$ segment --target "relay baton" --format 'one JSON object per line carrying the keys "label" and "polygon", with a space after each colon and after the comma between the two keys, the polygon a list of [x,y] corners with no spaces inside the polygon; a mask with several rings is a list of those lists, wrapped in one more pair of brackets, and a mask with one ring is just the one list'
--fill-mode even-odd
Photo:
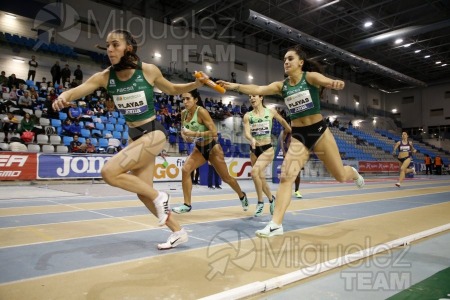
{"label": "relay baton", "polygon": [[[217,84],[213,81],[210,79],[201,79],[201,82],[207,85],[215,90],[220,93],[225,93],[226,91],[223,87]],[[202,73],[200,72],[195,71],[194,75],[196,78],[200,78],[202,77]]]}

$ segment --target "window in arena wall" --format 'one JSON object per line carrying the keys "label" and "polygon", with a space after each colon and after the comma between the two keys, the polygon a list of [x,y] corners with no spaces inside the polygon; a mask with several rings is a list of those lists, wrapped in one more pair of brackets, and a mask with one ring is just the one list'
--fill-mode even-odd
{"label": "window in arena wall", "polygon": [[408,97],[403,97],[402,100],[402,104],[409,104],[414,103],[414,96],[406,96]]}
{"label": "window in arena wall", "polygon": [[234,63],[234,67],[237,71],[238,70],[242,71],[247,72],[247,63],[242,62],[237,60],[236,59]]}
{"label": "window in arena wall", "polygon": [[372,99],[372,105],[375,106],[379,106],[379,99]]}
{"label": "window in arena wall", "polygon": [[443,112],[444,111],[442,107],[441,109],[430,109],[430,117],[444,116],[442,115],[444,115]]}

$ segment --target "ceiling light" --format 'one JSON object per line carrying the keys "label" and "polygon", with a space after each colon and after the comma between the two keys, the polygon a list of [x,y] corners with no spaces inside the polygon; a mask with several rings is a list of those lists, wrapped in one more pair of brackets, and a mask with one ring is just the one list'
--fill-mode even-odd
{"label": "ceiling light", "polygon": [[163,57],[162,56],[159,52],[155,52],[154,55],[154,57],[159,58]]}
{"label": "ceiling light", "polygon": [[249,75],[248,78],[249,80],[253,80],[253,76],[251,75]]}
{"label": "ceiling light", "polygon": [[395,44],[399,44],[403,42],[403,39],[400,38],[395,40]]}
{"label": "ceiling light", "polygon": [[209,64],[208,66],[207,64],[206,69],[211,70],[212,70],[212,68]]}
{"label": "ceiling light", "polygon": [[370,21],[366,21],[364,24],[364,27],[367,28],[372,26],[374,24]]}
{"label": "ceiling light", "polygon": [[414,53],[420,53],[421,51],[422,50],[418,50],[414,51]]}
{"label": "ceiling light", "polygon": [[428,55],[424,56],[424,58],[429,58],[430,56],[431,55]]}
{"label": "ceiling light", "polygon": [[441,65],[443,67],[448,65],[446,63]]}
{"label": "ceiling light", "polygon": [[404,45],[402,46],[404,47],[409,47],[413,44],[409,43]]}
{"label": "ceiling light", "polygon": [[397,109],[393,108],[395,109],[392,109],[392,113],[397,113]]}
{"label": "ceiling light", "polygon": [[441,61],[436,61],[436,64],[441,64]]}

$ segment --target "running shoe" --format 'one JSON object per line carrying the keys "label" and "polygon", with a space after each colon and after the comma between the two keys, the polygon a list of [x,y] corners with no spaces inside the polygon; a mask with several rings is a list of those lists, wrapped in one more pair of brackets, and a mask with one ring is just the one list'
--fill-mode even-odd
{"label": "running shoe", "polygon": [[244,211],[247,211],[248,209],[248,201],[246,193],[243,193],[244,195],[243,199],[240,199],[241,203],[242,206]]}
{"label": "running shoe", "polygon": [[256,210],[254,214],[255,217],[258,217],[262,215],[263,214],[264,204],[265,203],[260,203],[258,202],[256,206]]}
{"label": "running shoe", "polygon": [[188,206],[184,204],[183,205],[176,207],[172,208],[172,211],[178,214],[181,214],[186,213],[191,211],[192,207]]}
{"label": "running shoe", "polygon": [[270,214],[273,215],[275,207],[275,200],[276,200],[275,196],[272,195],[272,201],[270,203]]}
{"label": "running shoe", "polygon": [[394,185],[399,188],[401,187],[401,184],[398,182]]}
{"label": "running shoe", "polygon": [[358,178],[354,180],[354,181],[356,185],[359,189],[363,188],[365,184],[364,179],[358,172],[354,167],[351,168],[358,174]]}
{"label": "running shoe", "polygon": [[273,221],[270,221],[263,230],[258,230],[255,232],[258,237],[263,237],[263,238],[275,236],[279,235],[283,235],[283,227],[284,226],[275,224]]}
{"label": "running shoe", "polygon": [[161,250],[165,250],[177,247],[179,245],[188,241],[188,235],[184,228],[183,227],[180,231],[174,232],[170,235],[166,243],[158,244],[158,249]]}
{"label": "running shoe", "polygon": [[160,192],[160,196],[162,193],[163,197],[158,196],[153,202],[155,206],[157,215],[159,221],[158,224],[159,226],[163,226],[166,222],[168,218],[170,213],[169,204],[170,199],[170,195],[164,192]]}
{"label": "running shoe", "polygon": [[299,191],[297,191],[294,193],[296,198],[302,198],[302,196]]}

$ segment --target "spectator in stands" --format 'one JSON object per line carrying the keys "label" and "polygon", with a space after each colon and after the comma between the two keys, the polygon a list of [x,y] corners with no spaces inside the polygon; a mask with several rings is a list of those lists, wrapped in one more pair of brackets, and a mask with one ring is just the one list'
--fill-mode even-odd
{"label": "spectator in stands", "polygon": [[336,118],[333,122],[333,127],[339,128],[340,124],[339,120]]}
{"label": "spectator in stands", "polygon": [[216,127],[211,117],[208,112],[204,107],[198,91],[194,90],[182,94],[185,107],[182,113],[182,123],[183,127],[181,134],[186,142],[195,142],[196,144],[192,152],[187,159],[182,169],[182,184],[184,200],[184,204],[171,210],[177,213],[186,213],[192,210],[191,204],[192,182],[190,175],[193,171],[208,161],[212,164],[224,182],[230,185],[233,190],[237,193],[245,212],[248,208],[248,202],[246,194],[242,191],[237,181],[229,173],[228,168],[225,162],[223,150],[220,145],[216,143],[217,131]]}
{"label": "spectator in stands", "polygon": [[29,65],[29,69],[28,73],[27,80],[31,80],[30,79],[34,82],[37,68],[38,68],[38,64],[36,60],[34,55],[32,55],[31,58],[28,63]]}
{"label": "spectator in stands", "polygon": [[71,71],[68,64],[65,64],[65,67],[61,70],[61,74],[62,84],[64,88],[69,88],[71,73]]}
{"label": "spectator in stands", "polygon": [[[129,32],[124,30],[113,30],[107,35],[106,48],[111,66],[101,72],[96,73],[79,86],[62,93],[54,104],[54,108],[59,110],[69,105],[73,101],[91,93],[100,87],[106,88],[108,92],[119,106],[120,111],[125,117],[129,130],[129,137],[133,142],[127,147],[109,159],[102,169],[102,177],[109,184],[137,194],[139,198],[145,205],[157,218],[160,226],[165,224],[171,229],[172,233],[166,243],[157,245],[159,249],[169,249],[188,241],[187,232],[179,225],[174,216],[169,217],[169,194],[153,189],[153,177],[156,157],[165,146],[167,133],[160,123],[155,121],[153,90],[157,88],[168,94],[180,94],[201,86],[206,76],[199,78],[194,82],[183,84],[174,84],[164,78],[160,70],[155,65],[143,63],[137,55],[137,42]],[[125,106],[123,101],[118,100],[128,98]]]}
{"label": "spectator in stands", "polygon": [[25,113],[25,114],[21,121],[20,120],[20,125],[17,131],[20,134],[26,131],[28,131],[32,132],[35,124],[30,114],[29,113]]}
{"label": "spectator in stands", "polygon": [[337,90],[343,89],[345,84],[343,81],[330,79],[321,74],[321,69],[319,65],[307,59],[306,55],[299,45],[288,49],[284,57],[284,66],[287,77],[281,81],[274,82],[264,86],[231,83],[219,80],[218,83],[228,90],[232,90],[246,94],[270,95],[277,94],[282,96],[291,113],[292,140],[282,167],[281,178],[276,198],[277,203],[272,220],[264,229],[256,231],[258,237],[269,237],[283,234],[282,221],[291,200],[291,188],[295,178],[309,158],[311,152],[314,151],[330,173],[340,182],[345,182],[349,180],[354,180],[357,187],[362,188],[364,184],[364,178],[352,167],[343,165],[336,142],[331,132],[327,127],[320,110],[320,94],[322,88],[331,88]]}
{"label": "spectator in stands", "polygon": [[74,119],[69,129],[72,136],[76,135],[80,135],[81,134],[81,130],[80,121],[78,119]]}
{"label": "spectator in stands", "polygon": [[[416,174],[414,167],[409,169],[411,163],[412,153],[416,153],[418,151],[413,147],[412,142],[408,141],[408,135],[406,132],[402,132],[402,140],[395,143],[392,154],[398,158],[400,166],[400,172],[399,181],[394,185],[400,188],[401,184],[404,179],[406,174],[411,173]],[[398,148],[398,154],[396,153]]]}
{"label": "spectator in stands", "polygon": [[361,145],[365,146],[367,145],[364,139],[360,139],[359,137],[356,137],[356,143],[357,145]]}
{"label": "spectator in stands", "polygon": [[71,105],[71,106],[68,111],[68,116],[71,120],[72,122],[76,120],[80,121],[82,114],[82,110],[81,108],[77,106],[76,102],[73,102]]}
{"label": "spectator in stands", "polygon": [[19,87],[16,91],[17,98],[20,99],[20,97],[24,95],[25,91],[25,85],[21,83],[20,82]]}
{"label": "spectator in stands", "polygon": [[253,110],[246,113],[243,118],[244,132],[244,136],[249,142],[251,146],[250,150],[251,152],[250,156],[252,165],[251,175],[254,183],[258,201],[256,205],[254,216],[259,218],[263,213],[264,205],[263,192],[267,197],[270,204],[270,214],[273,215],[275,204],[275,200],[265,178],[265,170],[269,164],[274,160],[274,149],[272,146],[272,122],[274,118],[280,122],[284,129],[284,136],[291,133],[291,128],[287,122],[278,114],[276,110],[265,107],[263,95],[249,95],[250,104]]}
{"label": "spectator in stands", "polygon": [[78,135],[74,135],[73,137],[73,141],[70,142],[69,148],[69,152],[74,153],[81,153],[83,152],[81,148],[82,143],[79,141],[79,137]]}
{"label": "spectator in stands", "polygon": [[244,115],[248,112],[248,109],[245,103],[243,103],[241,107],[241,114]]}
{"label": "spectator in stands", "polygon": [[38,86],[39,91],[47,91],[48,85],[46,78],[47,77],[42,77],[42,80],[41,81],[36,83],[37,88]]}
{"label": "spectator in stands", "polygon": [[10,89],[11,90],[13,86],[18,87],[20,83],[21,82],[17,79],[15,74],[14,73],[12,74],[8,77],[8,86]]}
{"label": "spectator in stands", "polygon": [[442,175],[442,167],[443,165],[441,157],[439,155],[435,155],[437,156],[434,159],[434,166],[436,175]]}
{"label": "spectator in stands", "polygon": [[77,85],[80,85],[82,83],[83,79],[83,73],[81,69],[81,66],[79,65],[77,65],[77,69],[74,72],[74,80]]}
{"label": "spectator in stands", "polygon": [[61,132],[63,136],[73,136],[71,129],[72,123],[70,119],[71,118],[67,118],[63,121],[62,126],[62,132]]}
{"label": "spectator in stands", "polygon": [[18,128],[19,122],[17,118],[10,112],[9,111],[5,117],[4,117],[2,121],[3,121],[2,129],[5,135],[4,142],[8,142],[8,138],[9,132],[15,132]]}
{"label": "spectator in stands", "polygon": [[113,100],[111,99],[113,98],[108,97],[105,101],[105,106],[106,108],[104,112],[104,115],[108,117],[112,117],[113,113],[115,110],[115,105]]}
{"label": "spectator in stands", "polygon": [[56,61],[54,65],[52,67],[50,72],[51,72],[52,77],[52,81],[53,85],[58,84],[58,86],[61,82],[61,69],[59,63],[59,61]]}
{"label": "spectator in stands", "polygon": [[431,176],[433,173],[433,166],[431,158],[428,154],[425,154],[424,160],[426,168],[426,175],[428,175],[428,171]]}
{"label": "spectator in stands", "polygon": [[237,77],[235,72],[231,72],[231,81],[232,83],[236,83],[237,81]]}
{"label": "spectator in stands", "polygon": [[5,71],[1,71],[0,78],[0,85],[4,86],[4,87],[8,86],[8,77],[6,77],[6,75]]}
{"label": "spectator in stands", "polygon": [[84,146],[82,147],[86,153],[94,153],[96,152],[96,148],[95,147],[92,143],[90,138],[86,138],[86,140]]}
{"label": "spectator in stands", "polygon": [[52,105],[56,99],[56,98],[54,99],[53,100],[51,95],[47,95],[46,99],[44,103],[44,107],[43,111],[44,113],[44,117],[49,118],[59,119],[59,115],[58,111],[55,110]]}
{"label": "spectator in stands", "polygon": [[24,109],[30,109],[34,111],[33,106],[33,101],[31,97],[30,96],[29,91],[25,91],[23,95],[19,97],[18,104],[18,105],[22,112],[23,110]]}

